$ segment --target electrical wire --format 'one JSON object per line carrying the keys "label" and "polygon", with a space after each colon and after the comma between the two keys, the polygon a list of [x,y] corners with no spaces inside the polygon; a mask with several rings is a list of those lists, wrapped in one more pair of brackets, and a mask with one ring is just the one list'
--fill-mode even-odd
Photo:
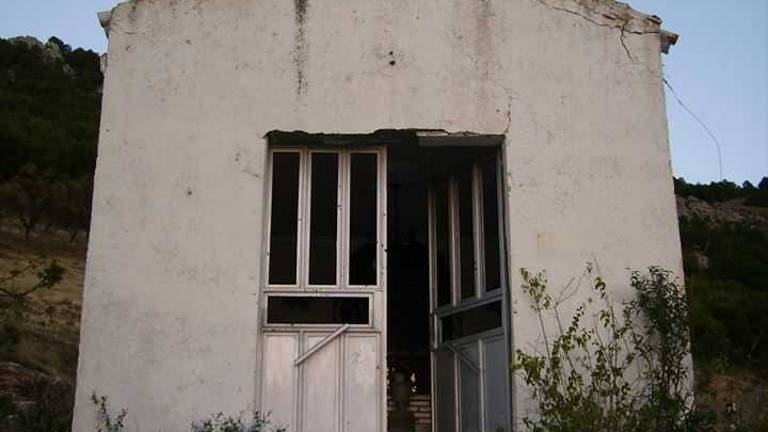
{"label": "electrical wire", "polygon": [[706,124],[683,102],[667,79],[663,77],[663,81],[679,105],[699,123],[715,144],[717,150],[719,169],[719,176],[721,181],[724,180],[721,144],[714,134]]}

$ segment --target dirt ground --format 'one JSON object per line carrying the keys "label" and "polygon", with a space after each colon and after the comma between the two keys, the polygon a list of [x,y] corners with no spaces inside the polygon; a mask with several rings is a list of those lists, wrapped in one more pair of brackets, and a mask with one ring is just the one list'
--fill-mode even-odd
{"label": "dirt ground", "polygon": [[[30,260],[49,262],[53,260],[65,269],[61,282],[50,289],[36,291],[30,295],[28,308],[23,311],[23,318],[19,320],[20,342],[14,353],[5,354],[1,360],[11,361],[40,370],[70,382],[74,382],[77,364],[79,330],[85,265],[85,242],[82,238],[73,244],[69,242],[66,233],[53,231],[33,235],[31,239],[24,239],[22,234],[10,224],[0,222],[0,274],[7,275],[10,270],[25,267]],[[20,286],[26,286],[35,280],[34,274],[29,274],[17,281]]]}

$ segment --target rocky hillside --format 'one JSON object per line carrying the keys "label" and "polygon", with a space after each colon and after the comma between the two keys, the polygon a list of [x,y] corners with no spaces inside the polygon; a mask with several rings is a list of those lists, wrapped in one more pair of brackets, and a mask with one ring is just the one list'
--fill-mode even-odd
{"label": "rocky hillside", "polygon": [[750,206],[746,204],[746,198],[738,198],[722,202],[710,202],[691,196],[676,196],[677,204],[678,217],[686,219],[693,219],[697,218],[711,221],[714,224],[744,224],[759,230],[768,235],[768,207],[760,207]]}
{"label": "rocky hillside", "polygon": [[[708,189],[698,186],[700,198],[692,195],[676,196],[684,256],[686,284],[690,300],[691,316],[692,349],[696,367],[699,402],[712,408],[722,416],[730,412],[733,417],[745,419],[756,430],[768,430],[768,208],[749,204],[760,203],[755,198],[757,188],[734,187],[730,183],[727,188],[741,193],[735,197],[729,193],[717,200],[706,193],[723,189],[721,183]],[[764,190],[767,182],[763,181],[760,188]]]}
{"label": "rocky hillside", "polygon": [[678,196],[677,201],[686,280],[691,301],[693,320],[692,326],[694,353],[701,364],[722,369],[731,368],[768,369],[768,208],[745,205],[744,197],[718,202],[708,202],[692,196]]}

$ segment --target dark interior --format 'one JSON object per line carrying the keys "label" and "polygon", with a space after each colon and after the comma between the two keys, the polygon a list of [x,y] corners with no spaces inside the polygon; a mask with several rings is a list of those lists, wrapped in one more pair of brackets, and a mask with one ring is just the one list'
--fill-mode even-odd
{"label": "dark interior", "polygon": [[[428,227],[428,188],[431,181],[441,179],[449,172],[460,170],[478,158],[494,154],[498,146],[468,146],[446,145],[454,140],[448,137],[443,144],[436,138],[431,138],[430,145],[424,145],[424,141],[417,138],[388,143],[388,274],[387,278],[388,300],[388,353],[387,360],[390,374],[397,371],[412,379],[417,394],[430,394],[429,270]],[[447,259],[438,259],[440,268],[447,266]]]}

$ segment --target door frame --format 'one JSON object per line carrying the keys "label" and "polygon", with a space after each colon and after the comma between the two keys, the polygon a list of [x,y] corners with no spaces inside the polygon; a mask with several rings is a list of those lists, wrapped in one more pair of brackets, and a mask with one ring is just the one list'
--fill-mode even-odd
{"label": "door frame", "polygon": [[[511,275],[508,268],[508,252],[507,201],[505,174],[505,146],[503,142],[493,156],[473,160],[467,164],[471,167],[472,179],[473,246],[475,250],[475,296],[462,300],[457,269],[460,265],[457,257],[459,228],[456,224],[459,211],[457,201],[458,193],[454,174],[460,170],[455,168],[447,177],[448,191],[448,201],[450,216],[448,223],[451,234],[449,243],[450,289],[450,304],[441,306],[437,306],[437,290],[435,200],[435,181],[430,182],[428,193],[429,269],[430,343],[432,432],[438,432],[437,427],[437,352],[441,347],[441,326],[440,321],[443,317],[497,301],[501,301],[501,327],[452,341],[459,346],[472,341],[478,342],[484,338],[501,335],[506,349],[506,364],[510,364],[513,354],[510,281]],[[497,202],[500,288],[484,293],[485,251],[483,244],[483,232],[481,190],[479,167],[480,162],[492,158],[496,160],[496,192]],[[509,367],[505,367],[507,388],[507,429],[512,432],[514,420],[514,375]],[[454,372],[454,393],[455,403],[459,404],[460,392],[458,372]],[[457,412],[455,431],[461,431],[461,415]],[[485,412],[485,401],[481,394],[481,413]],[[480,429],[486,432],[484,418]],[[478,351],[482,361],[482,350]]]}
{"label": "door frame", "polygon": [[[304,324],[300,325],[272,324],[267,323],[267,301],[269,296],[278,295],[284,296],[359,297],[369,297],[370,325],[346,325],[343,331],[348,335],[379,334],[379,378],[380,388],[378,400],[379,420],[379,432],[386,432],[387,422],[387,206],[387,149],[385,145],[306,145],[274,144],[268,143],[265,164],[263,245],[258,310],[259,321],[257,332],[255,387],[254,407],[262,412],[263,402],[264,344],[267,335],[283,332],[296,332],[300,338],[309,333],[332,333],[341,329],[338,324]],[[338,187],[336,285],[313,285],[308,282],[309,243],[311,200],[311,157],[312,153],[335,153],[339,155]],[[377,206],[376,285],[353,285],[349,283],[349,227],[351,154],[377,154]],[[298,203],[297,252],[296,283],[291,285],[270,285],[269,272],[273,169],[273,154],[281,152],[299,153],[300,157]],[[294,432],[312,432],[302,430],[296,414],[293,420],[295,424]],[[341,421],[336,429],[347,432],[345,425]],[[300,399],[303,391],[298,386],[296,397]],[[342,403],[344,397],[340,395],[338,403]]]}

